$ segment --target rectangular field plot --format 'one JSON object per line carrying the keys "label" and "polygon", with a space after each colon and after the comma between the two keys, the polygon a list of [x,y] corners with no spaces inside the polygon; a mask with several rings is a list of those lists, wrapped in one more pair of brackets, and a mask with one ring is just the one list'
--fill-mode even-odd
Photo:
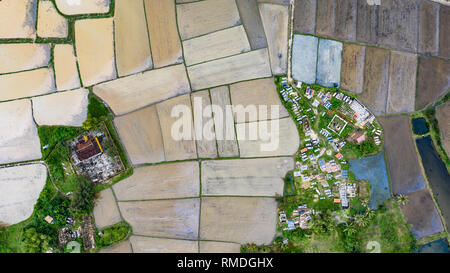
{"label": "rectangular field plot", "polygon": [[198,242],[196,241],[181,240],[160,238],[154,238],[138,236],[131,236],[130,241],[132,245],[134,253],[198,253]]}
{"label": "rectangular field plot", "polygon": [[274,198],[248,197],[205,197],[202,199],[200,233],[201,240],[212,240],[234,242],[241,244],[250,243],[254,243],[258,245],[271,243],[276,233],[277,213],[276,214],[277,203]]}
{"label": "rectangular field plot", "polygon": [[202,170],[202,195],[213,195],[218,196],[223,195],[227,196],[231,195],[238,196],[270,196],[283,195],[284,182],[282,178],[287,172],[293,168],[294,163],[292,158],[287,158],[245,159],[222,160],[214,161],[203,161],[201,166]]}
{"label": "rectangular field plot", "polygon": [[164,68],[157,69],[138,74],[133,75],[98,85],[94,86],[93,91],[96,95],[103,99],[111,108],[116,115],[122,115],[141,108],[167,99],[182,94],[189,93],[190,89],[184,64],[180,64]]}
{"label": "rectangular field plot", "polygon": [[317,56],[318,38],[313,36],[299,35],[294,35],[293,47],[292,58],[292,73],[294,80],[305,82],[309,84],[315,83],[316,79]]}
{"label": "rectangular field plot", "polygon": [[198,234],[200,199],[179,199],[177,200],[140,201],[132,202],[119,202],[119,207],[123,218],[132,226],[134,235],[138,235],[187,239],[198,239]]}
{"label": "rectangular field plot", "polygon": [[119,201],[136,200],[164,199],[175,198],[195,197],[199,196],[200,183],[199,174],[199,162],[181,162],[179,163],[166,164],[151,166],[147,166],[134,169],[133,175],[113,186],[114,191]]}
{"label": "rectangular field plot", "polygon": [[219,30],[238,25],[241,23],[238,9],[234,0],[206,0],[204,1],[194,2],[189,4],[177,5],[177,17],[179,30],[182,40],[184,40]]}
{"label": "rectangular field plot", "polygon": [[267,49],[261,49],[241,54],[188,67],[188,72],[193,90],[198,90],[232,83],[247,80],[259,78],[268,77],[272,75],[270,67],[269,55]]}
{"label": "rectangular field plot", "polygon": [[250,51],[250,45],[245,32],[244,27],[241,25],[239,26],[219,31],[203,36],[184,41],[183,45],[186,64],[188,66],[229,56],[245,52]]}
{"label": "rectangular field plot", "polygon": [[342,43],[330,40],[324,39],[320,39],[319,42],[318,58],[317,69],[317,83],[324,86],[330,87],[334,87],[339,86],[340,82],[340,76],[342,57],[342,51],[343,47]]}

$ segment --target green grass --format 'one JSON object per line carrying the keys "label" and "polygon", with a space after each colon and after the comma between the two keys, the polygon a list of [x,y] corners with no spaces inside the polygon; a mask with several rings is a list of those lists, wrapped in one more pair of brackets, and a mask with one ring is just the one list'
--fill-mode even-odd
{"label": "green grass", "polygon": [[96,239],[97,249],[99,249],[111,246],[116,244],[127,239],[131,232],[131,226],[127,223],[123,221],[121,222],[116,224],[112,226],[102,229],[101,231],[103,235],[101,237],[97,236],[96,235]]}

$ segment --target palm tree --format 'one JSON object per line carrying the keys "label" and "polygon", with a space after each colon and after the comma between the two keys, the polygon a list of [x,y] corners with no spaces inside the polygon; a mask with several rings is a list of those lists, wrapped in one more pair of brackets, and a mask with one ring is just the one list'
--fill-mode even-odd
{"label": "palm tree", "polygon": [[400,194],[396,196],[396,198],[397,202],[401,205],[406,205],[408,201],[408,197],[406,195]]}
{"label": "palm tree", "polygon": [[348,234],[348,235],[352,235],[356,233],[356,230],[353,224],[354,223],[347,223],[349,222],[345,223],[345,225],[344,232]]}

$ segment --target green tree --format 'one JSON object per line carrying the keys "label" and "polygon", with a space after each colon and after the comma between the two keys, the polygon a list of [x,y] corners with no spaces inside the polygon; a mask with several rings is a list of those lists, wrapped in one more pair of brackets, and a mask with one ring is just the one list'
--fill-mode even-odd
{"label": "green tree", "polygon": [[78,184],[75,191],[72,193],[71,200],[71,209],[76,212],[85,213],[89,213],[93,210],[94,196],[95,192],[94,191],[93,184],[88,179],[83,177],[78,177]]}
{"label": "green tree", "polygon": [[22,247],[25,253],[44,253],[51,249],[50,243],[51,239],[49,236],[42,234],[38,233],[34,228],[29,228],[24,232],[22,244]]}

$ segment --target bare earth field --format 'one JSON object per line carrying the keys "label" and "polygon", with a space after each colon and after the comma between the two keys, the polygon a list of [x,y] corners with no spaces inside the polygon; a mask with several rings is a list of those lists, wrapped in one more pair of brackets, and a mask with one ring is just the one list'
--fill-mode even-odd
{"label": "bare earth field", "polygon": [[245,159],[208,161],[203,161],[201,166],[202,172],[202,194],[209,196],[218,196],[222,195],[229,196],[270,196],[283,195],[284,183],[283,178],[287,172],[293,168],[294,163],[292,158],[286,157],[284,158]]}
{"label": "bare earth field", "polygon": [[74,6],[74,2],[70,0],[55,0],[56,6],[63,14],[68,15],[88,14],[107,13],[109,10],[110,4],[110,0],[78,0],[79,4]]}
{"label": "bare earth field", "polygon": [[174,0],[144,0],[145,10],[149,34],[151,38],[150,41],[154,66],[156,68],[167,66],[171,64],[180,63],[183,61],[182,48],[178,32],[175,13],[176,13]]}
{"label": "bare earth field", "polygon": [[0,101],[12,100],[22,98],[29,97],[46,94],[56,90],[55,89],[54,74],[52,69],[46,68],[39,68],[39,69],[21,72],[14,73],[10,74],[0,75],[0,90],[3,90],[0,93]]}
{"label": "bare earth field", "polygon": [[188,73],[193,91],[194,90],[199,90],[216,86],[247,80],[259,78],[268,77],[272,75],[270,67],[269,55],[267,49],[260,49],[257,50],[229,57],[208,62],[188,67]]}
{"label": "bare earth field", "polygon": [[133,227],[133,234],[138,235],[187,239],[198,239],[198,231],[200,207],[200,200],[197,198],[193,199],[164,200],[154,201],[118,202],[122,217]]}
{"label": "bare earth field", "polygon": [[419,16],[421,17],[419,28],[419,46],[418,50],[422,53],[426,53],[430,54],[434,56],[438,54],[439,40],[439,10],[440,4],[434,3],[427,1],[422,1],[420,8],[420,12]]}
{"label": "bare earth field", "polygon": [[388,93],[389,67],[389,62],[390,52],[386,50],[373,47],[367,47],[366,50],[364,73],[363,93],[358,96],[362,103],[372,111],[376,115],[383,115],[386,113],[386,109]]}
{"label": "bare earth field", "polygon": [[392,192],[396,194],[404,194],[419,190],[425,187],[425,181],[421,171],[415,147],[414,141],[412,137],[412,130],[409,117],[407,116],[392,116],[390,117],[380,117],[379,120],[384,131],[386,153],[391,180]]}
{"label": "bare earth field", "polygon": [[315,31],[318,36],[333,37],[335,32],[336,10],[336,0],[317,0],[316,23],[316,29]]}
{"label": "bare earth field", "polygon": [[74,54],[74,49],[72,45],[67,44],[59,44],[55,45],[53,53],[54,55],[54,66],[55,74],[56,86],[58,90],[67,90],[81,87],[80,86],[80,81],[77,68],[77,60]]}
{"label": "bare earth field", "polygon": [[198,241],[178,240],[172,239],[156,238],[137,236],[130,237],[130,241],[132,245],[134,253],[198,253]]}
{"label": "bare earth field", "polygon": [[[192,131],[187,133],[188,139],[183,138],[183,131],[188,129],[181,126],[180,131],[173,131],[176,126],[179,121],[179,117],[172,116],[173,110],[175,107],[184,106],[192,110],[189,93],[184,95],[167,100],[156,105],[158,115],[160,122],[166,160],[169,161],[193,159],[197,159],[197,153],[195,140],[193,140],[194,132]],[[193,125],[192,114],[186,112],[183,120],[187,122],[183,124],[190,124],[190,128],[194,128]]]}
{"label": "bare earth field", "polygon": [[264,30],[262,23],[260,14],[257,2],[257,0],[237,0],[236,2],[240,15],[242,23],[246,31],[252,49],[254,50],[263,48],[267,47],[267,42]]}
{"label": "bare earth field", "polygon": [[37,26],[37,34],[39,37],[50,38],[66,38],[68,34],[68,24],[67,19],[60,15],[54,5],[51,1],[39,1],[38,11]]}
{"label": "bare earth field", "polygon": [[45,185],[47,177],[47,168],[42,164],[32,164],[20,166],[0,168],[0,223],[10,225],[18,223],[25,220],[31,216],[33,211],[34,206],[41,192]]}
{"label": "bare earth field", "polygon": [[[247,114],[242,118],[235,114],[235,122],[239,123],[242,122],[246,122],[270,119],[282,118],[290,116],[287,110],[281,103],[273,78],[264,78],[266,79],[261,79],[243,82],[230,85],[231,100],[234,106],[242,105],[245,109],[252,105],[256,106],[257,110],[257,114],[256,118],[251,115]],[[279,111],[275,112],[271,110],[272,106],[279,106]],[[260,110],[260,107],[267,112],[266,118]]]}
{"label": "bare earth field", "polygon": [[[236,124],[237,137],[240,150],[240,157],[256,157],[279,156],[293,156],[298,150],[300,143],[300,139],[297,127],[293,120],[289,117],[277,120],[263,121]],[[252,138],[252,133],[255,129],[257,127],[259,132],[256,138]]]}
{"label": "bare earth field", "polygon": [[268,4],[264,3],[259,5],[260,12],[268,44],[272,73],[275,75],[279,75],[286,74],[287,70],[288,44],[289,9],[287,6]]}
{"label": "bare earth field", "polygon": [[445,231],[444,228],[434,203],[427,189],[421,189],[423,190],[416,191],[407,195],[408,201],[405,205],[401,206],[401,209],[408,221],[408,223],[412,225],[411,230],[414,235],[419,238]]}
{"label": "bare earth field", "polygon": [[193,161],[191,162],[183,162],[159,165],[141,167],[135,169],[133,175],[113,186],[114,191],[116,196],[119,201],[142,200],[178,198],[194,197],[198,197],[200,188],[200,171],[198,162]]}
{"label": "bare earth field", "polygon": [[99,193],[99,197],[95,201],[95,206],[93,212],[94,217],[97,228],[101,229],[115,224],[120,222],[121,218],[119,210],[117,206],[115,198],[111,189],[109,188],[104,190]]}
{"label": "bare earth field", "polygon": [[213,32],[240,24],[241,22],[238,9],[234,0],[206,0],[187,4],[177,5],[177,15],[179,32],[182,40],[184,40]]}
{"label": "bare earth field", "polygon": [[13,0],[3,0],[0,4],[0,39],[21,38],[34,38],[36,34],[35,26],[36,22],[36,18],[35,11],[37,7],[37,0],[25,0],[21,1]]}
{"label": "bare earth field", "polygon": [[421,55],[418,70],[419,70],[417,83],[416,102],[416,111],[425,108],[429,104],[434,102],[448,91],[450,87],[450,62],[439,58],[422,56]]}
{"label": "bare earth field", "polygon": [[110,18],[103,18],[101,19],[91,19],[77,20],[75,23],[75,32],[76,54],[78,58],[79,68],[80,73],[83,84],[87,86],[110,80],[116,78],[115,58],[114,57],[113,20]]}
{"label": "bare earth field", "polygon": [[83,88],[70,91],[54,93],[53,94],[32,98],[33,108],[33,115],[36,122],[39,126],[46,125],[53,126],[57,125],[62,126],[72,126],[81,127],[87,116],[88,98],[89,91]]}
{"label": "bare earth field", "polygon": [[185,68],[183,64],[171,66],[165,68],[157,69],[125,77],[98,85],[94,86],[93,91],[110,106],[116,115],[122,115],[141,108],[167,99],[172,97],[190,92],[189,82],[188,81]]}
{"label": "bare earth field", "polygon": [[341,88],[350,91],[354,93],[359,94],[363,92],[364,76],[364,71],[365,53],[366,47],[352,44],[345,43],[343,49],[342,57],[341,76]]}
{"label": "bare earth field", "polygon": [[417,71],[417,55],[395,51],[391,51],[389,72],[390,71],[387,109],[386,110],[387,114],[401,113],[406,112],[414,112],[416,82],[415,80]]}
{"label": "bare earth field", "polygon": [[[239,152],[238,147],[236,140],[236,134],[233,119],[227,118],[226,119],[227,115],[231,117],[232,113],[228,110],[223,110],[223,114],[221,118],[218,114],[214,115],[215,133],[217,141],[217,145],[218,153],[219,157],[230,157],[239,156]],[[211,100],[212,104],[219,106],[222,109],[226,109],[226,106],[231,104],[229,92],[229,89],[226,85],[221,87],[215,88],[210,90]]]}
{"label": "bare earth field", "polygon": [[294,31],[298,33],[314,34],[315,31],[316,13],[317,0],[295,0],[294,17]]}
{"label": "bare earth field", "polygon": [[212,240],[234,242],[242,244],[249,243],[256,243],[257,245],[268,244],[272,241],[275,235],[277,218],[276,212],[277,204],[274,198],[248,197],[202,197],[200,232],[200,238],[204,240]]}
{"label": "bare earth field", "polygon": [[48,64],[50,57],[50,46],[46,44],[28,44],[12,43],[10,44],[0,44],[0,74],[7,73],[16,72],[25,70],[29,70],[45,66]]}
{"label": "bare earth field", "polygon": [[230,28],[195,38],[183,41],[184,54],[187,67],[188,66],[208,61],[250,51],[251,50],[249,41],[248,41],[244,27],[242,25]]}
{"label": "bare earth field", "polygon": [[114,122],[125,149],[132,163],[136,165],[147,163],[155,163],[165,161],[164,149],[162,135],[156,108],[156,106],[151,106],[120,117],[115,118]]}
{"label": "bare earth field", "polygon": [[117,66],[117,72],[119,76],[125,76],[146,70],[151,68],[153,64],[150,51],[150,44],[148,37],[146,18],[144,8],[143,0],[116,0],[115,3],[114,29],[115,33],[115,50]]}
{"label": "bare earth field", "polygon": [[357,0],[340,0],[336,2],[336,18],[335,33],[337,38],[340,39],[350,41],[355,41],[356,39],[357,10]]}
{"label": "bare earth field", "polygon": [[[211,110],[206,117],[204,111],[196,111],[195,109],[197,101],[201,101],[201,105],[205,108],[211,105],[211,101],[208,89],[194,93],[191,93],[191,99],[193,107],[194,126],[196,137],[197,135],[196,141],[198,157],[201,158],[214,158],[218,157],[216,137],[215,134],[214,121]],[[204,135],[206,131],[209,135],[210,133],[211,138],[206,138]],[[197,136],[199,133],[201,137]]]}
{"label": "bare earth field", "polygon": [[30,100],[18,100],[0,104],[0,164],[4,164],[8,163],[38,159],[42,157],[40,146],[40,141],[38,136],[37,129],[32,116],[32,109]]}

